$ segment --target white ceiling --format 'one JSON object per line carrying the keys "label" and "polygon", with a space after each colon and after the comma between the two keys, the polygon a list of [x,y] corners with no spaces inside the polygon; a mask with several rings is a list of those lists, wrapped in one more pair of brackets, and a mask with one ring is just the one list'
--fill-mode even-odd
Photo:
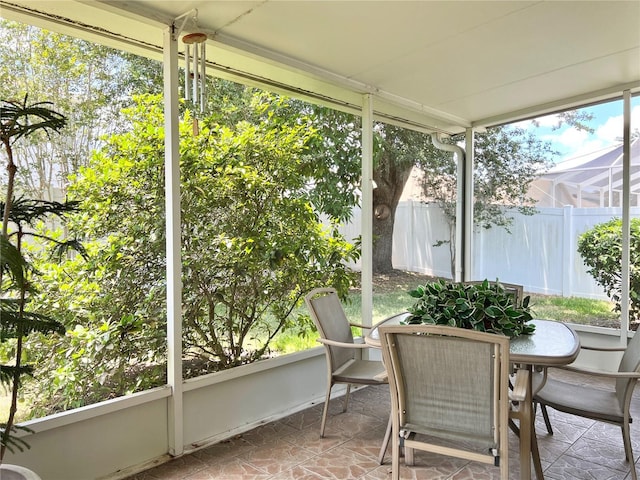
{"label": "white ceiling", "polygon": [[65,30],[82,23],[85,37],[98,37],[113,33],[106,44],[126,40],[134,51],[141,46],[149,52],[162,45],[162,28],[193,8],[198,9],[197,22],[188,21],[183,32],[203,31],[210,36],[208,59],[222,72],[264,80],[277,88],[293,87],[317,98],[332,99],[352,107],[359,105],[361,92],[374,94],[374,108],[381,116],[402,118],[423,126],[453,132],[472,125],[484,126],[620,95],[624,89],[640,92],[640,1],[352,1],[86,0],[0,0],[1,15],[23,20],[24,7],[46,13],[41,22],[49,22],[55,14],[55,28]]}

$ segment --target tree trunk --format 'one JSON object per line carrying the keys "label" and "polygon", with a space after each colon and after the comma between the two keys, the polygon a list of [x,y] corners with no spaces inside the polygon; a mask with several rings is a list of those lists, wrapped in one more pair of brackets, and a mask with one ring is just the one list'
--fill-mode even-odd
{"label": "tree trunk", "polygon": [[396,210],[413,165],[411,164],[400,167],[395,163],[393,158],[384,158],[374,171],[373,178],[376,184],[373,195],[373,273],[385,273],[393,270],[392,257],[393,235]]}

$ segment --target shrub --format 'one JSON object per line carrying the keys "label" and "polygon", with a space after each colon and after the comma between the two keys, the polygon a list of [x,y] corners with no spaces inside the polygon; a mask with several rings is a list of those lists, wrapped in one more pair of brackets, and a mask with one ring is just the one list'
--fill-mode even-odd
{"label": "shrub", "polygon": [[[598,284],[604,288],[605,292],[615,304],[615,311],[620,312],[621,308],[621,291],[622,284],[621,273],[622,251],[622,220],[617,217],[605,223],[598,224],[580,236],[578,242],[578,250],[588,270]],[[640,322],[640,218],[631,219],[630,270],[630,304],[629,313],[630,321]]]}

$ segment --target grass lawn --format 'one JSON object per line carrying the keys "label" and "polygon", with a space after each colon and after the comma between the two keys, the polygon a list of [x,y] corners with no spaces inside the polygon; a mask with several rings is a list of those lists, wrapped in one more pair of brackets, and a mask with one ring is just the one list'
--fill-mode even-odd
{"label": "grass lawn", "polygon": [[[531,295],[530,304],[533,316],[537,318],[554,319],[579,324],[585,324],[619,328],[619,315],[613,312],[613,304],[609,302],[577,298],[568,298],[540,295]],[[373,324],[393,315],[405,311],[415,301],[407,292],[428,281],[431,278],[416,273],[396,271],[388,275],[375,275],[373,291]],[[271,345],[274,354],[281,355],[319,346],[316,340],[317,334],[313,332],[305,336],[300,336],[294,333],[286,333],[279,336]],[[349,294],[349,299],[344,305],[347,316],[352,322],[361,322],[361,292],[356,288]],[[0,412],[8,411],[9,397],[0,389]],[[21,402],[18,412],[20,419],[24,419],[28,412],[28,406]],[[307,313],[306,307],[302,306],[298,313]],[[360,335],[360,331],[354,330],[354,334]]]}
{"label": "grass lawn", "polygon": [[[573,297],[567,298],[544,295],[530,295],[530,308],[534,317],[539,318],[557,320],[577,324],[583,324],[616,328],[620,326],[619,315],[613,311],[613,302],[594,300]],[[395,271],[389,274],[374,275],[373,286],[373,314],[372,325],[390,316],[404,311],[413,304],[414,300],[407,292],[432,279],[414,272]],[[319,345],[316,340],[318,334],[314,333],[304,337],[286,333],[278,337],[277,341],[273,344],[273,348],[280,353],[290,353]],[[344,305],[345,312],[349,321],[361,323],[361,294],[357,288],[350,293],[348,301]],[[306,314],[306,306],[302,311]]]}

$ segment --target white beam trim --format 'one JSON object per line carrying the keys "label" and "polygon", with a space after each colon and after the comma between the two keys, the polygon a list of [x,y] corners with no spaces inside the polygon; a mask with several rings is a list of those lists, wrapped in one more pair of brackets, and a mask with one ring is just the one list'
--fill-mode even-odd
{"label": "white beam trim", "polygon": [[178,74],[178,48],[173,26],[166,28],[164,35],[164,105],[165,127],[165,182],[166,234],[167,316],[167,336],[168,356],[167,377],[173,393],[169,399],[168,422],[169,453],[175,456],[183,454],[183,417],[182,364],[182,296],[181,271],[181,246],[180,227],[181,221],[180,204],[179,131]]}

